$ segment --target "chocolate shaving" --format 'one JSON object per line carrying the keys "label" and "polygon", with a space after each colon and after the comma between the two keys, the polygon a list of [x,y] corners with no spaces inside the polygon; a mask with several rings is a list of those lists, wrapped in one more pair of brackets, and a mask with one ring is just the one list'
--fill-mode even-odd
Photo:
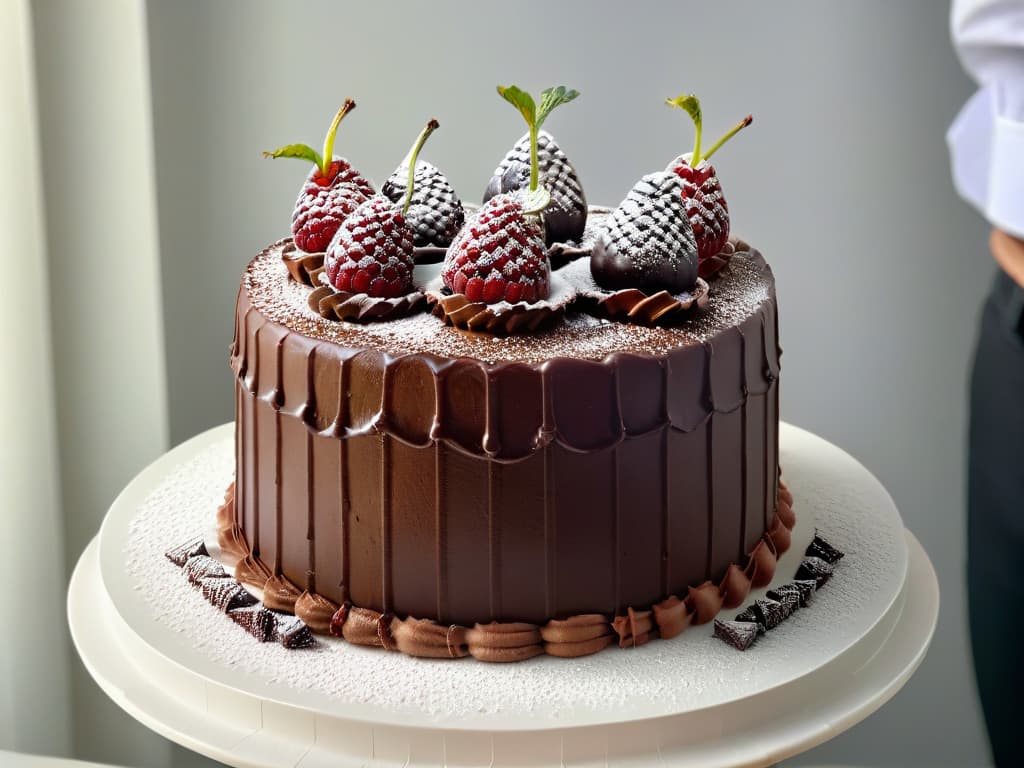
{"label": "chocolate shaving", "polygon": [[829,579],[833,573],[834,569],[832,565],[820,558],[816,557],[808,557],[803,560],[795,576],[796,580],[814,580],[816,584],[816,588],[820,589]]}
{"label": "chocolate shaving", "polygon": [[241,608],[228,612],[228,616],[251,635],[261,642],[266,642],[274,639],[275,630],[278,616],[259,604],[248,607]]}
{"label": "chocolate shaving", "polygon": [[738,650],[745,651],[754,644],[759,634],[756,626],[748,622],[734,621],[725,621],[716,619],[714,626],[714,636],[721,639]]}
{"label": "chocolate shaving", "polygon": [[204,578],[198,583],[204,598],[222,612],[226,613],[237,609],[255,605],[258,601],[255,596],[251,595],[237,580],[229,578]]}
{"label": "chocolate shaving", "polygon": [[297,617],[282,613],[275,613],[275,619],[273,631],[273,638],[289,649],[297,649],[314,647],[317,643],[309,627]]}
{"label": "chocolate shaving", "polygon": [[362,323],[394,320],[424,311],[427,306],[427,299],[422,292],[415,290],[403,296],[395,298],[372,297],[364,293],[357,294],[336,290],[328,286],[319,285],[309,294],[308,301],[309,307],[322,317],[329,320],[357,322]]}
{"label": "chocolate shaving", "polygon": [[179,567],[183,567],[189,559],[200,556],[208,556],[208,552],[205,545],[203,537],[199,536],[167,551],[165,555],[170,561]]}
{"label": "chocolate shaving", "polygon": [[760,616],[756,611],[752,605],[734,617],[734,621],[752,623],[756,625],[758,632],[762,634],[768,630],[763,623]]}
{"label": "chocolate shaving", "polygon": [[783,604],[789,604],[793,607],[791,611],[801,607],[806,607],[807,603],[805,601],[804,590],[793,582],[790,582],[779,586],[774,589],[768,591],[766,596]]}
{"label": "chocolate shaving", "polygon": [[773,630],[784,620],[789,616],[784,606],[779,602],[769,598],[756,600],[753,604],[752,608],[760,623],[764,625],[767,630]]}
{"label": "chocolate shaving", "polygon": [[805,552],[806,557],[807,556],[820,558],[831,565],[834,565],[845,556],[845,553],[835,548],[826,541],[815,531],[815,536]]}
{"label": "chocolate shaving", "polygon": [[185,563],[184,568],[185,573],[190,583],[195,586],[204,578],[227,578],[228,574],[220,563],[207,555],[198,555],[191,558]]}

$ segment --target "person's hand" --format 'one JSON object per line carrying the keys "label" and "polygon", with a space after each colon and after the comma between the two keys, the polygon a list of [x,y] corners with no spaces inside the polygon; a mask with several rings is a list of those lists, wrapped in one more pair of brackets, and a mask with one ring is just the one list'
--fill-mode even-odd
{"label": "person's hand", "polygon": [[1024,241],[999,229],[993,229],[990,238],[990,248],[994,258],[1002,269],[1020,286],[1024,288]]}

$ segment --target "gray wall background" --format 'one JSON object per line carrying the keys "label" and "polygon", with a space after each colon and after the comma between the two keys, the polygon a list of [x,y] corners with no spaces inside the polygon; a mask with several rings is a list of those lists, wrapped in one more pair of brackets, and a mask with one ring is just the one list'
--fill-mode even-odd
{"label": "gray wall background", "polygon": [[579,89],[584,96],[555,113],[548,125],[578,168],[590,201],[616,204],[640,174],[655,170],[692,145],[692,130],[684,113],[663,106],[662,98],[690,90],[702,96],[709,140],[750,111],[755,123],[716,157],[737,232],[758,246],[774,266],[779,286],[783,359],[782,417],[846,448],[882,480],[936,565],[944,598],[935,643],[919,672],[893,701],[852,731],[786,765],[838,762],[880,766],[987,764],[988,759],[972,682],[963,606],[965,383],[978,308],[993,270],[985,245],[986,227],[951,191],[943,133],[972,88],[950,47],[945,2],[683,3],[561,2],[340,4],[194,1],[148,4],[172,444],[232,417],[231,380],[227,364],[233,305],[241,268],[265,244],[287,233],[293,200],[306,169],[299,161],[261,161],[260,151],[300,140],[317,146],[337,105],[349,95],[360,105],[341,127],[336,150],[380,182],[400,160],[426,118],[436,115],[442,125],[424,154],[445,170],[464,199],[476,201],[499,157],[525,129],[518,115],[493,93],[497,83],[515,83],[534,91],[561,82]]}

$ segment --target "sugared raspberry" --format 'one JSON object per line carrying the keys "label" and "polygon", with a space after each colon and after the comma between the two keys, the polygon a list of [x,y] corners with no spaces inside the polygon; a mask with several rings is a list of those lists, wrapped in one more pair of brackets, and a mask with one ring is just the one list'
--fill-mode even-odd
{"label": "sugared raspberry", "polygon": [[442,271],[443,284],[454,293],[463,294],[471,301],[480,301],[489,304],[505,301],[510,303],[539,301],[549,297],[550,270],[543,236],[539,225],[533,217],[526,216],[519,197],[513,193],[493,196],[467,222],[447,251]]}
{"label": "sugared raspberry", "polygon": [[397,298],[413,291],[413,233],[400,209],[385,197],[377,195],[362,203],[345,219],[327,248],[324,265],[328,280],[336,290],[351,293],[365,293],[372,297]]}
{"label": "sugared raspberry", "polygon": [[306,253],[324,252],[343,221],[363,202],[375,193],[368,181],[344,159],[334,159],[326,176],[316,167],[309,174],[298,195],[292,217],[292,233],[296,246]]}
{"label": "sugared raspberry", "polygon": [[672,162],[666,170],[676,174],[683,180],[682,196],[685,202],[687,215],[696,240],[699,261],[703,262],[717,255],[723,248],[728,240],[730,225],[727,203],[714,167],[704,159],[694,168],[689,165],[689,155],[683,155]]}

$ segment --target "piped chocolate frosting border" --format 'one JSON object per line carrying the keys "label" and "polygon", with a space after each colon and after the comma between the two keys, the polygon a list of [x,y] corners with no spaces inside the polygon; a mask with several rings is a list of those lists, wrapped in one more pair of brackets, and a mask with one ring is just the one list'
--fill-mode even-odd
{"label": "piped chocolate frosting border", "polygon": [[[627,609],[623,615],[583,614],[548,621],[542,625],[526,622],[497,622],[475,623],[472,627],[407,617],[357,606],[348,601],[340,605],[314,592],[303,591],[279,574],[274,575],[248,550],[235,568],[238,581],[263,591],[265,608],[293,614],[314,632],[333,635],[356,645],[377,647],[421,658],[455,659],[469,656],[484,662],[516,662],[544,654],[568,659],[593,654],[616,642],[620,648],[638,647],[655,638],[672,639],[689,627],[709,623],[721,610],[739,607],[752,589],[766,586],[773,580],[779,557],[789,549],[796,520],[791,492],[780,478],[777,509],[770,526],[748,554],[745,565],[731,564],[718,584],[708,581],[689,588],[685,596],[671,595],[652,605]],[[231,483],[216,516],[219,546],[227,553],[237,554],[244,535],[223,511],[234,505],[235,484]],[[198,542],[191,542],[177,549],[192,551]]]}

